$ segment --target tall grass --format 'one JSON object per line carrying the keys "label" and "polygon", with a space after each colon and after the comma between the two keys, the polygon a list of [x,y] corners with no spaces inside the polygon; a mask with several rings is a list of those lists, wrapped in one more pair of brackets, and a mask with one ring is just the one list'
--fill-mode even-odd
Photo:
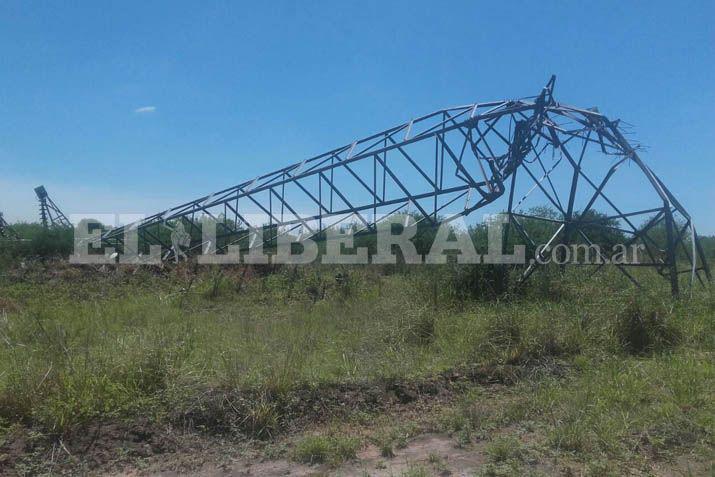
{"label": "tall grass", "polygon": [[[327,385],[425,377],[451,369],[484,366],[539,366],[554,360],[591,363],[689,349],[712,353],[714,299],[710,292],[701,292],[689,301],[673,302],[654,280],[646,306],[633,298],[633,290],[614,274],[592,282],[575,273],[553,290],[549,281],[517,290],[507,286],[499,293],[485,291],[491,299],[469,298],[459,290],[461,275],[447,266],[413,268],[410,272],[386,275],[371,267],[340,268],[308,267],[277,269],[266,275],[231,269],[201,273],[197,278],[181,267],[162,276],[145,272],[80,276],[71,268],[69,277],[40,282],[29,277],[5,279],[0,285],[4,299],[0,305],[0,417],[5,424],[22,423],[55,434],[71,433],[90,421],[150,414],[160,420],[181,410],[192,425],[221,426],[221,413],[241,412],[229,424],[242,432],[270,437],[281,424],[281,397],[293,390]],[[247,401],[226,403],[201,401],[212,389],[253,396]],[[704,360],[691,352],[662,361],[660,373]],[[594,375],[593,383],[607,383],[610,374]],[[689,392],[686,384],[667,392]],[[469,277],[468,286],[478,286]],[[700,397],[702,388],[692,390]]]}

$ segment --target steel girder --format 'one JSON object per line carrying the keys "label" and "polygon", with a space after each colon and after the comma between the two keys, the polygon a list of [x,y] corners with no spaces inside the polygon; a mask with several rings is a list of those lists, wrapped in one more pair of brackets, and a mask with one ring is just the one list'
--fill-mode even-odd
{"label": "steel girder", "polygon": [[[153,215],[127,226],[112,229],[102,234],[102,244],[122,249],[125,227],[136,229],[143,243],[157,244],[170,251],[172,245],[161,237],[161,229],[167,221],[186,220],[191,230],[198,230],[197,220],[202,216],[214,217],[220,225],[218,237],[226,244],[237,242],[250,227],[267,227],[287,233],[300,229],[302,237],[312,237],[341,222],[353,221],[364,231],[375,230],[378,223],[397,213],[409,211],[419,214],[420,220],[435,224],[470,214],[503,198],[501,210],[508,214],[510,226],[529,246],[537,247],[523,222],[531,220],[553,223],[555,230],[547,244],[591,243],[593,230],[616,232],[628,237],[628,244],[641,244],[649,262],[616,266],[637,285],[627,266],[650,266],[669,279],[674,294],[678,294],[678,275],[690,272],[691,281],[711,281],[710,271],[690,215],[638,154],[639,149],[628,142],[619,120],[612,121],[595,109],[583,109],[559,103],[554,98],[555,77],[551,78],[539,95],[520,99],[477,103],[439,110],[294,164]],[[614,180],[625,167],[638,174],[631,181],[642,181],[652,196],[649,205],[631,210],[610,194],[609,187],[623,190],[637,184],[613,185]],[[526,198],[537,194],[557,215],[539,215],[523,208]],[[522,278],[527,279],[539,264],[535,261],[527,267]],[[666,228],[664,241],[654,237]],[[200,250],[202,243],[193,243],[192,250]],[[597,210],[605,215],[588,215]]]}

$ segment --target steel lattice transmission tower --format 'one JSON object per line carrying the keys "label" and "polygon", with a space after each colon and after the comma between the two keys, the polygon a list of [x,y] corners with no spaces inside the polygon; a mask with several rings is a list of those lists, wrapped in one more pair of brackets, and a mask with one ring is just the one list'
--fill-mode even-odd
{"label": "steel lattice transmission tower", "polygon": [[[200,236],[198,221],[204,215],[218,220],[217,251],[248,238],[248,228],[266,226],[285,234],[298,229],[309,238],[333,225],[352,220],[364,231],[375,230],[378,223],[394,214],[410,211],[433,225],[481,210],[508,213],[509,230],[534,249],[538,245],[530,235],[527,224],[542,223],[552,227],[548,245],[581,243],[593,244],[598,234],[611,233],[625,237],[628,245],[641,245],[647,262],[617,266],[632,282],[637,283],[628,266],[652,267],[669,280],[674,294],[678,294],[678,275],[688,273],[692,282],[711,280],[710,272],[691,217],[657,175],[640,158],[637,146],[627,140],[625,129],[619,120],[611,120],[594,108],[578,108],[558,102],[554,96],[555,77],[551,78],[540,94],[527,98],[476,103],[439,110],[253,179],[161,212],[130,226],[139,233],[141,244],[160,244],[166,251],[172,248],[161,228],[169,221],[183,220],[195,236]],[[123,226],[103,233],[103,244],[123,249]],[[524,280],[539,266],[537,261],[524,269]],[[198,251],[204,244],[195,239],[191,248]],[[611,251],[602,251],[603,260],[610,258]],[[549,214],[537,205],[549,205]]]}
{"label": "steel lattice transmission tower", "polygon": [[0,212],[0,238],[10,239],[14,240],[18,240],[20,238],[16,231],[11,227],[7,221],[6,221],[2,212]]}
{"label": "steel lattice transmission tower", "polygon": [[40,219],[44,228],[55,227],[64,227],[71,228],[72,226],[69,220],[49,196],[44,186],[40,185],[34,189],[40,204]]}

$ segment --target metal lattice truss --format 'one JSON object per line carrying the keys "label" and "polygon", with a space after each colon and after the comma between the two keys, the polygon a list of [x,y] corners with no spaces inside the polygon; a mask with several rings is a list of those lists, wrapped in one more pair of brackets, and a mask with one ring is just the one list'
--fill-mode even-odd
{"label": "metal lattice truss", "polygon": [[49,196],[44,186],[40,185],[34,189],[40,204],[40,216],[41,222],[44,228],[55,227],[62,227],[71,228],[72,226],[69,220]]}
{"label": "metal lattice truss", "polygon": [[[431,223],[449,221],[480,209],[507,213],[512,228],[527,245],[537,247],[524,222],[542,221],[554,227],[548,244],[581,242],[592,244],[599,230],[627,237],[628,244],[641,244],[648,261],[636,265],[653,267],[670,280],[675,294],[678,288],[678,274],[689,273],[692,281],[711,278],[691,217],[652,170],[641,160],[635,147],[627,141],[619,121],[611,121],[595,109],[582,109],[558,103],[553,96],[555,80],[553,76],[538,96],[465,105],[436,111],[354,142],[149,217],[126,227],[138,230],[141,241],[171,250],[171,245],[160,232],[166,222],[181,219],[194,231],[201,216],[213,217],[219,222],[218,236],[226,244],[236,242],[249,227],[270,226],[287,233],[298,230],[308,238],[342,222],[355,223],[363,230],[375,230],[378,223],[394,214],[410,212]],[[122,248],[124,226],[103,233],[103,244]],[[539,214],[536,206],[546,204],[556,214]],[[625,275],[637,283],[625,265],[618,265]],[[524,279],[532,273],[537,264],[533,264],[524,271]],[[201,243],[194,243],[191,248],[200,249]]]}
{"label": "metal lattice truss", "polygon": [[17,233],[10,225],[5,219],[2,212],[0,212],[0,238],[16,240],[21,239]]}

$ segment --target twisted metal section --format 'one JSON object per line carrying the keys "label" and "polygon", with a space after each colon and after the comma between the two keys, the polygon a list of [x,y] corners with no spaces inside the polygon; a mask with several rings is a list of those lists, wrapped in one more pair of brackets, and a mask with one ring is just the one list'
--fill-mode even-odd
{"label": "twisted metal section", "polygon": [[[508,215],[510,227],[526,244],[537,248],[523,221],[534,220],[552,224],[555,230],[547,244],[592,243],[593,230],[616,232],[628,238],[628,244],[641,244],[648,258],[647,263],[616,265],[633,283],[639,283],[626,268],[633,265],[652,267],[669,279],[674,295],[679,291],[678,275],[690,272],[692,281],[711,281],[710,271],[691,217],[655,173],[641,160],[637,149],[627,141],[619,121],[612,121],[595,109],[583,109],[559,103],[554,98],[555,77],[551,78],[538,95],[519,99],[476,103],[439,110],[234,186],[185,203],[126,226],[112,229],[102,234],[102,244],[122,249],[125,228],[137,229],[142,243],[160,245],[171,254],[171,245],[161,232],[167,221],[184,220],[192,231],[200,233],[199,218],[208,216],[216,220],[220,228],[217,238],[223,241],[218,251],[246,236],[248,228],[267,227],[288,233],[300,228],[302,236],[313,237],[332,226],[348,221],[357,224],[362,232],[375,230],[379,222],[397,213],[411,211],[433,226],[471,213],[492,204]],[[650,206],[631,210],[611,195],[614,179],[627,165],[653,194]],[[526,208],[527,200],[535,196],[557,213],[547,216]],[[522,277],[526,280],[538,266],[538,261],[527,266]],[[200,251],[202,244],[195,240],[190,250]],[[665,242],[654,236],[665,229]]]}

